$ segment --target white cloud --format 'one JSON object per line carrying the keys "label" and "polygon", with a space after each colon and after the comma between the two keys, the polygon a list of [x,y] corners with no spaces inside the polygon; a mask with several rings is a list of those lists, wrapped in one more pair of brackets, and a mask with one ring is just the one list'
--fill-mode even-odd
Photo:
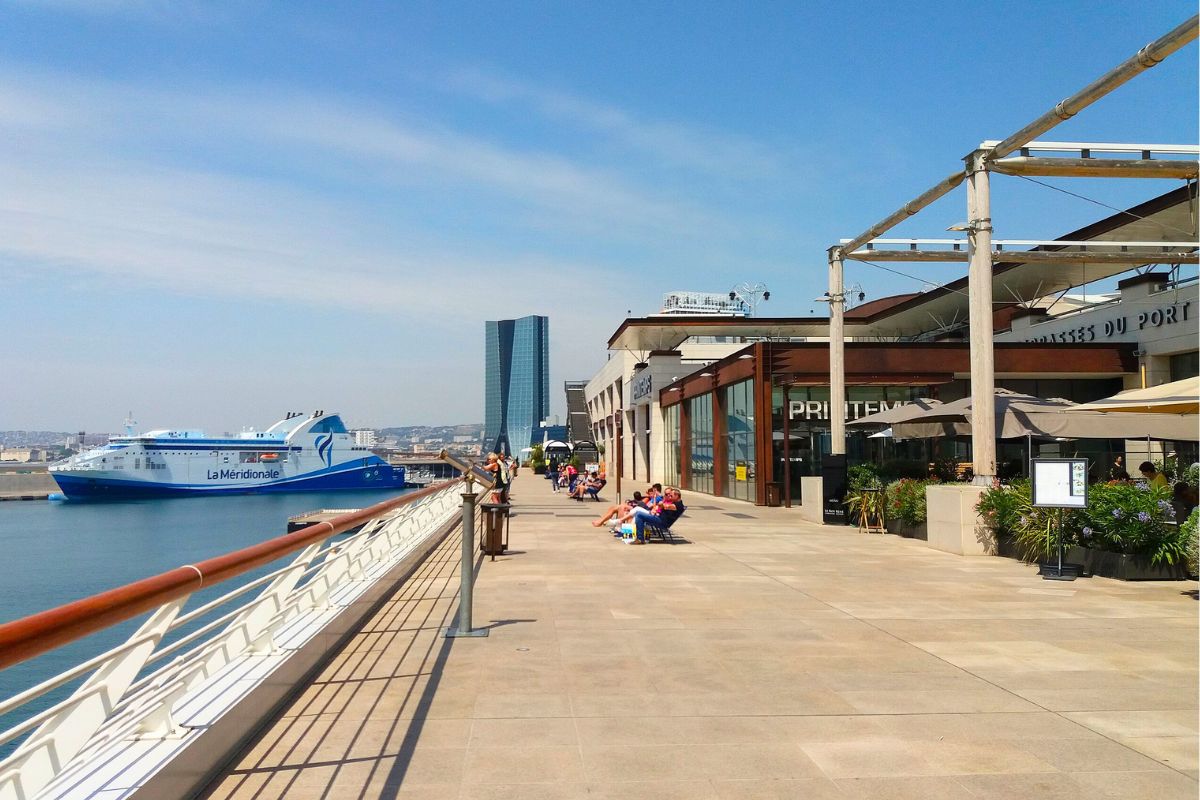
{"label": "white cloud", "polygon": [[477,70],[459,70],[444,78],[444,85],[451,90],[494,104],[516,104],[533,110],[545,118],[570,124],[614,139],[626,147],[650,154],[660,161],[721,176],[742,179],[762,179],[777,171],[783,159],[782,155],[753,140],[683,124],[640,119],[621,108],[592,101],[569,93],[552,90]]}

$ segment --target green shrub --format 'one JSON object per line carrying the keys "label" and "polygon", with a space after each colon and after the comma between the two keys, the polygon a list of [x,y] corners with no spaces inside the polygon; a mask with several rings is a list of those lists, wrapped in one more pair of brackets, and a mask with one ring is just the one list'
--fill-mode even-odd
{"label": "green shrub", "polygon": [[1156,487],[1137,484],[1101,484],[1090,487],[1087,508],[1079,513],[1078,540],[1080,544],[1113,552],[1145,556],[1153,565],[1182,563],[1186,560],[1188,548],[1183,526],[1174,524],[1175,511],[1171,504],[1171,490],[1166,487]]}
{"label": "green shrub", "polygon": [[1188,518],[1181,526],[1181,533],[1187,546],[1186,563],[1188,575],[1194,577],[1200,574],[1200,536],[1198,536],[1198,517],[1200,517],[1200,509],[1194,509]]}
{"label": "green shrub", "polygon": [[992,529],[998,538],[1011,538],[1015,535],[1022,512],[1028,505],[1030,488],[1028,480],[1020,480],[1006,486],[998,486],[985,491],[976,505],[976,509],[987,526]]}
{"label": "green shrub", "polygon": [[1171,491],[1163,487],[1153,488],[1140,484],[1101,484],[1090,486],[1087,508],[1077,510],[1036,508],[1032,506],[1028,481],[1018,481],[1010,485],[989,490],[982,495],[977,507],[983,521],[1000,537],[1010,536],[1022,558],[1030,561],[1050,557],[1057,551],[1060,512],[1065,545],[1075,544],[1099,550],[1145,557],[1154,565],[1179,563],[1187,560],[1195,545],[1195,524],[1190,528],[1172,524],[1174,511],[1170,503]]}
{"label": "green shrub", "polygon": [[886,509],[889,516],[900,521],[904,525],[911,527],[924,523],[927,518],[927,509],[925,491],[926,486],[940,482],[936,480],[917,480],[905,478],[888,484],[886,488]]}
{"label": "green shrub", "polygon": [[877,466],[871,462],[852,466],[847,471],[847,484],[848,494],[858,494],[862,489],[881,488],[883,484]]}

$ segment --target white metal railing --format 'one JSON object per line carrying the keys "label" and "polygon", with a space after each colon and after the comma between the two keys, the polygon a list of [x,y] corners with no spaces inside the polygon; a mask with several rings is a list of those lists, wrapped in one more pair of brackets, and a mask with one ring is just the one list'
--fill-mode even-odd
{"label": "white metal railing", "polygon": [[[189,726],[176,719],[175,710],[220,671],[248,657],[283,653],[309,639],[322,623],[322,613],[357,596],[362,588],[416,551],[461,512],[463,482],[455,479],[368,520],[358,532],[344,538],[337,523],[322,523],[298,533],[314,537],[291,561],[185,612],[194,590],[161,604],[125,642],[1,702],[0,716],[17,712],[50,692],[83,679],[69,696],[0,732],[0,746],[25,738],[0,765],[0,800],[32,800],[100,747],[118,740],[163,740],[186,737]],[[321,539],[318,526],[328,526],[329,533]]]}

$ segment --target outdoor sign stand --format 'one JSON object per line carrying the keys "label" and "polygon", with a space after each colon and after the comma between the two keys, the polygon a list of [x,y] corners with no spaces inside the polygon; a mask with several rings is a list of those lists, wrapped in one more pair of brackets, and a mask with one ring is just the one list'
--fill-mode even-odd
{"label": "outdoor sign stand", "polygon": [[1039,572],[1045,580],[1075,580],[1079,574],[1079,568],[1074,565],[1063,565],[1064,542],[1062,520],[1064,508],[1085,508],[1087,501],[1087,487],[1088,463],[1086,459],[1031,459],[1032,507],[1057,509],[1058,543],[1057,567],[1051,563],[1040,563]]}

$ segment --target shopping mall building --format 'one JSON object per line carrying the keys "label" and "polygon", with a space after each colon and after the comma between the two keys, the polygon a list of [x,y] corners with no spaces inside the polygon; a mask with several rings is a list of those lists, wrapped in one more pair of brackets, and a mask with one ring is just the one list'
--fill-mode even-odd
{"label": "shopping mall building", "polygon": [[[586,385],[586,401],[596,441],[603,445],[608,471],[626,484],[623,495],[652,481],[765,505],[801,503],[801,478],[820,474],[822,457],[830,452],[829,319],[665,314],[624,320],[608,341],[609,360]],[[1015,299],[993,306],[995,385],[1036,396],[1084,402],[1143,385],[1153,385],[1198,374],[1198,281],[1167,265],[1141,271],[1084,261],[1063,267],[1015,261],[994,268],[993,297]],[[965,278],[927,292],[884,298],[852,308],[845,313],[845,419],[850,420],[919,398],[953,400],[970,394],[970,353],[966,328],[968,284]],[[1062,241],[1162,241],[1179,239],[1179,228],[1196,230],[1195,187],[1191,185],[1062,237]],[[968,441],[897,441],[850,428],[846,448],[849,462],[887,463],[922,474],[932,460],[970,461]],[[1155,444],[1123,440],[1088,441],[1043,447],[1044,456],[1063,446],[1108,467],[1115,452],[1132,462],[1172,450],[1195,461],[1195,443]],[[1021,470],[1025,443],[1001,444],[998,453],[1001,474]],[[1100,297],[1071,295],[1071,289],[1117,277],[1117,290]]]}

